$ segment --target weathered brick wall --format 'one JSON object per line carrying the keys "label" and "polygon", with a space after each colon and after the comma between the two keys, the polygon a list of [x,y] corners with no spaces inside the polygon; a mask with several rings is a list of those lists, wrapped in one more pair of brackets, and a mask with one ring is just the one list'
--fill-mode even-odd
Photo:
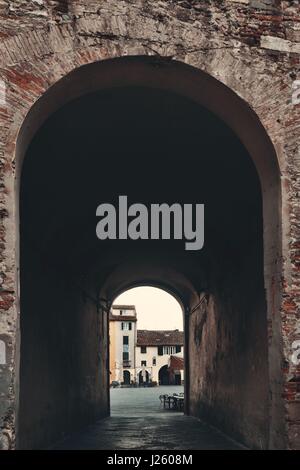
{"label": "weathered brick wall", "polygon": [[283,298],[280,317],[277,311],[269,320],[271,333],[273,321],[280,324],[283,343],[282,374],[278,381],[283,380],[288,447],[299,447],[300,421],[300,370],[297,358],[292,362],[293,347],[300,338],[299,314],[300,298],[300,227],[299,223],[300,165],[299,130],[300,104],[292,100],[293,84],[300,79],[300,18],[299,1],[239,0],[182,1],[178,0],[156,1],[128,0],[91,1],[0,0],[0,78],[2,82],[0,110],[0,155],[1,189],[0,212],[1,259],[0,263],[1,301],[0,334],[6,345],[6,364],[1,365],[1,385],[2,447],[14,446],[15,412],[17,407],[18,359],[18,343],[16,339],[19,326],[18,259],[18,205],[17,200],[20,163],[16,158],[16,144],[19,130],[29,110],[48,88],[68,73],[82,65],[105,59],[130,55],[152,55],[172,58],[205,71],[226,85],[245,100],[254,109],[268,133],[276,150],[281,172],[283,206],[279,208],[283,235],[282,249],[283,265],[278,274],[282,280]]}
{"label": "weathered brick wall", "polygon": [[[240,253],[228,257],[225,267],[221,266],[226,258],[226,249],[221,257],[222,261],[214,274],[216,278],[210,291],[209,302],[190,315],[190,331],[192,332],[189,343],[190,351],[190,368],[191,372],[190,385],[191,414],[206,420],[251,448],[263,449],[268,448],[269,434],[269,390],[268,367],[268,347],[266,339],[267,321],[265,314],[265,297],[263,284],[261,248],[254,241],[243,244]],[[243,265],[242,275],[235,263],[238,259],[238,265]]]}

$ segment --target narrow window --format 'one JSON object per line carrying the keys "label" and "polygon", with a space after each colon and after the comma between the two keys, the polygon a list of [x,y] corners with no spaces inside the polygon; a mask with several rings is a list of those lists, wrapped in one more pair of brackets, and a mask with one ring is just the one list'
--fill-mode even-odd
{"label": "narrow window", "polygon": [[129,359],[129,353],[127,352],[123,352],[123,361],[128,361]]}
{"label": "narrow window", "polygon": [[129,337],[127,336],[123,336],[123,352],[124,352],[128,353],[129,351]]}
{"label": "narrow window", "polygon": [[145,354],[146,352],[147,354],[147,350],[146,346],[141,346],[141,353]]}

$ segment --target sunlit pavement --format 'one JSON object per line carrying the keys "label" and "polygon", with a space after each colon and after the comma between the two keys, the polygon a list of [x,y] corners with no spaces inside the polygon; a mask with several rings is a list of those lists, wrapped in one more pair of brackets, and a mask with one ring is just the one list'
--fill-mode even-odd
{"label": "sunlit pavement", "polygon": [[67,439],[54,448],[59,449],[98,449],[117,450],[134,449],[141,450],[145,449],[162,450],[227,449],[242,449],[243,447],[195,418],[186,416],[181,413],[171,410],[164,410],[160,404],[159,395],[165,393],[173,393],[182,391],[182,387],[155,387],[157,388],[133,389],[111,389],[111,417],[100,421]]}

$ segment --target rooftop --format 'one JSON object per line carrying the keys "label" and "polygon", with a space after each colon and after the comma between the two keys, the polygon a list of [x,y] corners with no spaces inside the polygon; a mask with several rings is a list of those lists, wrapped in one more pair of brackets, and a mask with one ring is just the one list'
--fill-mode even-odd
{"label": "rooftop", "polygon": [[112,309],[116,309],[129,310],[134,310],[136,309],[135,305],[118,305],[114,304],[112,307]]}
{"label": "rooftop", "polygon": [[[136,322],[137,320],[136,315],[136,310],[135,305],[113,305],[111,311],[110,310],[109,320],[112,321],[131,321]],[[116,314],[112,311],[115,310],[131,311],[132,312],[128,312],[128,315],[124,314]]]}
{"label": "rooftop", "polygon": [[137,320],[136,315],[116,315],[111,312],[110,311],[109,317],[109,321],[127,321],[136,322]]}
{"label": "rooftop", "polygon": [[137,346],[155,346],[159,345],[166,346],[173,346],[178,345],[183,346],[184,342],[184,336],[183,331],[175,330],[137,330]]}

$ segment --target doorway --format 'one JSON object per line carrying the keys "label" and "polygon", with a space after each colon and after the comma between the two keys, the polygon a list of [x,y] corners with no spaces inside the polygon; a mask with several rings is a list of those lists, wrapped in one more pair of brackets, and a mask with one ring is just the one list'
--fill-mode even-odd
{"label": "doorway", "polygon": [[126,385],[130,385],[131,382],[130,377],[130,372],[128,370],[124,370],[123,373],[123,384]]}
{"label": "doorway", "polygon": [[170,385],[170,380],[169,376],[168,367],[166,364],[164,367],[163,365],[159,371],[159,381],[160,385]]}

